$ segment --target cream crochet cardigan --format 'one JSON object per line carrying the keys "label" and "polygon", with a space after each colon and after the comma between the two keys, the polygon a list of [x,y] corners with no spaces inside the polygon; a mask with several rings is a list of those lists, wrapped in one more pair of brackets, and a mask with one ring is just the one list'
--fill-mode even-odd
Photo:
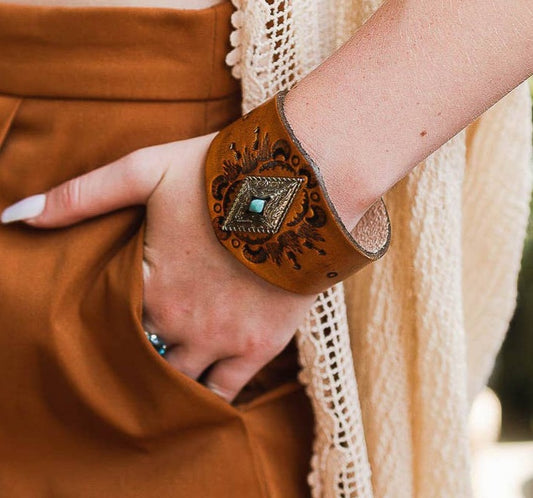
{"label": "cream crochet cardigan", "polygon": [[[300,378],[311,398],[316,418],[314,449],[309,480],[313,497],[466,497],[471,496],[467,418],[471,401],[486,381],[515,306],[517,278],[531,195],[531,102],[526,82],[515,89],[419,165],[384,197],[391,215],[393,232],[391,248],[383,259],[321,295],[297,333],[301,369]],[[279,91],[293,85],[350,36],[380,6],[377,0],[232,0],[237,10],[233,16],[232,50],[226,58],[235,76],[242,80],[244,113]]]}

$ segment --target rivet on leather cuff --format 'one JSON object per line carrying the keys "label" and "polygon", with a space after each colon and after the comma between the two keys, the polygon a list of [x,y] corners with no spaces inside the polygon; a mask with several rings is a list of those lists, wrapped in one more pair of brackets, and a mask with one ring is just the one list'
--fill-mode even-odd
{"label": "rivet on leather cuff", "polygon": [[227,249],[243,264],[270,283],[296,293],[311,294],[322,292],[383,255],[390,244],[391,229],[387,209],[381,198],[366,213],[351,233],[346,229],[329,198],[319,170],[294,135],[283,113],[283,103],[286,92],[280,92],[223,129],[216,135],[208,150],[205,168],[206,187],[209,213],[215,233],[222,245]]}

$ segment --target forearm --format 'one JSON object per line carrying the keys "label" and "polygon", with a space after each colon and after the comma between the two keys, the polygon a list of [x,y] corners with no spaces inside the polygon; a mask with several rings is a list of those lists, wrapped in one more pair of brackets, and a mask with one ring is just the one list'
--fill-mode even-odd
{"label": "forearm", "polygon": [[341,217],[349,229],[354,226],[367,208],[419,163],[533,73],[533,5],[530,0],[515,0],[508,2],[493,0],[391,0],[384,3],[368,21],[336,52],[296,85],[287,95],[285,107],[287,118],[304,147],[320,168],[330,195]]}

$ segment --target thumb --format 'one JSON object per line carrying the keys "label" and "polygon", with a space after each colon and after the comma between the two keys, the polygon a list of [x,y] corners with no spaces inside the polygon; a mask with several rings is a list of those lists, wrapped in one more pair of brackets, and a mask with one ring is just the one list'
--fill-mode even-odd
{"label": "thumb", "polygon": [[46,192],[25,198],[6,208],[1,214],[1,222],[5,224],[17,221],[22,221],[35,227],[48,228],[67,226],[82,220],[128,206],[145,203],[164,175],[165,171],[164,163],[155,166],[152,164],[158,156],[146,148],[132,153],[116,161],[85,174],[67,181]]}

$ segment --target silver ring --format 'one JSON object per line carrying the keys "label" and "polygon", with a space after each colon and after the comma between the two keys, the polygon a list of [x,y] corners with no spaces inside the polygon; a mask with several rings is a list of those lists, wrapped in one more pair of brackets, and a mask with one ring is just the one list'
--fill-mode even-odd
{"label": "silver ring", "polygon": [[160,356],[164,356],[167,352],[168,348],[167,344],[156,334],[145,331],[144,331],[146,336],[154,348]]}

